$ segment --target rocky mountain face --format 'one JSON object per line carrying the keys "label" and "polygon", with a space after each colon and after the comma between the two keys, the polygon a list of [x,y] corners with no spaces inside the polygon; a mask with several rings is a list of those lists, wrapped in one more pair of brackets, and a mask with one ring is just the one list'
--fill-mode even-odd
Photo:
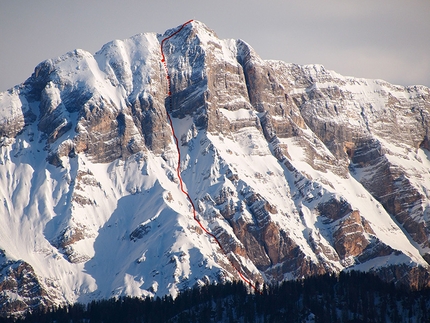
{"label": "rocky mountain face", "polygon": [[[273,282],[353,269],[374,272],[385,280],[418,288],[429,286],[430,236],[430,89],[423,86],[400,87],[383,81],[344,77],[319,65],[303,66],[276,61],[263,61],[248,44],[241,40],[221,40],[201,22],[193,21],[163,45],[173,94],[168,98],[168,81],[161,59],[160,42],[178,29],[169,30],[163,35],[148,33],[109,43],[94,55],[80,49],[41,63],[24,83],[0,94],[0,249],[0,315],[19,313],[35,307],[127,295],[137,296],[175,294],[182,289],[214,281],[239,280],[240,276],[235,267],[251,282]],[[195,222],[189,202],[180,189],[177,172],[178,154],[166,113],[172,117],[174,129],[179,139],[181,177],[198,211],[198,219],[220,242],[222,248]]]}

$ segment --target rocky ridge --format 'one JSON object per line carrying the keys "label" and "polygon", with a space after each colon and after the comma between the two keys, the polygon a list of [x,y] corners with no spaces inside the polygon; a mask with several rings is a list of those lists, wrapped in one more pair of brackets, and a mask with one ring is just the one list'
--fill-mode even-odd
{"label": "rocky ridge", "polygon": [[[420,288],[429,284],[430,153],[429,138],[430,90],[423,86],[399,87],[383,81],[344,77],[319,65],[303,66],[276,61],[265,61],[243,40],[221,40],[201,22],[193,21],[164,45],[171,80],[173,124],[180,139],[182,178],[197,207],[200,220],[220,241],[227,253],[223,254],[192,218],[189,204],[179,189],[175,171],[177,155],[166,113],[167,81],[161,61],[160,41],[176,29],[170,30],[163,35],[148,33],[109,43],[94,55],[82,50],[75,50],[60,57],[42,62],[27,81],[0,95],[0,178],[2,182],[0,212],[4,226],[0,229],[1,267],[0,283],[2,294],[1,314],[5,315],[38,306],[88,300],[127,294],[135,296],[173,294],[192,285],[240,278],[230,264],[235,264],[250,280],[271,282],[351,269],[372,271],[385,279]],[[10,291],[20,284],[30,286],[19,305],[10,307],[14,298]],[[32,277],[19,283],[24,268]]]}

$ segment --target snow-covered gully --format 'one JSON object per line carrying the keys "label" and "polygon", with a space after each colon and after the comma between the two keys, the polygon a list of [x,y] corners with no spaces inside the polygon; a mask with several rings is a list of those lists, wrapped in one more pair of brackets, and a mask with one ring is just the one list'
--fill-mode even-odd
{"label": "snow-covered gully", "polygon": [[[238,267],[233,263],[225,250],[216,236],[206,229],[198,219],[196,209],[193,201],[185,187],[182,178],[180,168],[181,161],[181,157],[178,139],[176,135],[171,116],[170,117],[169,109],[166,109],[166,113],[169,121],[178,154],[178,161],[176,169],[180,185],[180,189],[189,201],[191,205],[194,219],[198,224],[203,231],[211,237],[218,245],[229,261],[231,265],[237,272],[241,279],[257,292],[260,292],[253,283],[248,279],[244,275]],[[170,111],[172,111],[173,105],[171,89],[171,80],[163,48],[165,42],[182,31],[185,26],[193,22],[193,20],[189,20],[183,24],[173,33],[161,41],[160,49],[162,58],[162,62],[164,66],[167,80],[168,84],[168,91],[167,95]]]}

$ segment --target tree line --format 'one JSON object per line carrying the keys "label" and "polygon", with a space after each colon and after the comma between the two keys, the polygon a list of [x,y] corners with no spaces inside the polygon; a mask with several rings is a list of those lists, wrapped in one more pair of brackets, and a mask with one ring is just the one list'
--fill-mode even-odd
{"label": "tree line", "polygon": [[353,271],[336,275],[325,275],[312,277],[301,280],[285,281],[279,284],[260,286],[261,293],[255,293],[240,281],[223,284],[212,284],[185,290],[174,299],[170,296],[148,298],[125,297],[94,301],[88,304],[75,304],[57,308],[37,309],[24,317],[17,319],[0,318],[0,322],[45,323],[108,323],[112,322],[143,323],[169,322],[173,323],[192,322],[238,322],[242,323],[289,322],[328,322],[332,323],[355,322],[409,322],[414,323],[430,322],[430,289],[415,291],[404,288],[399,288],[392,284],[383,282],[373,274]]}

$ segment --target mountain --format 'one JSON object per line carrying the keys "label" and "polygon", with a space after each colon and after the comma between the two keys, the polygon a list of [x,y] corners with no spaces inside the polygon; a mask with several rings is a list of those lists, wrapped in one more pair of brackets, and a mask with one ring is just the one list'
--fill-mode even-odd
{"label": "mountain", "polygon": [[[82,50],[76,50],[39,64],[29,79],[0,95],[0,223],[0,315],[18,314],[33,308],[122,296],[176,296],[179,291],[196,285],[245,279],[253,285],[344,271],[356,270],[374,273],[384,280],[418,289],[430,285],[429,267],[430,255],[430,144],[429,140],[430,90],[423,86],[401,87],[383,81],[344,77],[319,65],[299,65],[261,59],[251,46],[241,40],[222,40],[201,22],[191,21],[162,34],[147,33],[108,43],[94,55]],[[178,138],[178,152],[172,130]]]}

